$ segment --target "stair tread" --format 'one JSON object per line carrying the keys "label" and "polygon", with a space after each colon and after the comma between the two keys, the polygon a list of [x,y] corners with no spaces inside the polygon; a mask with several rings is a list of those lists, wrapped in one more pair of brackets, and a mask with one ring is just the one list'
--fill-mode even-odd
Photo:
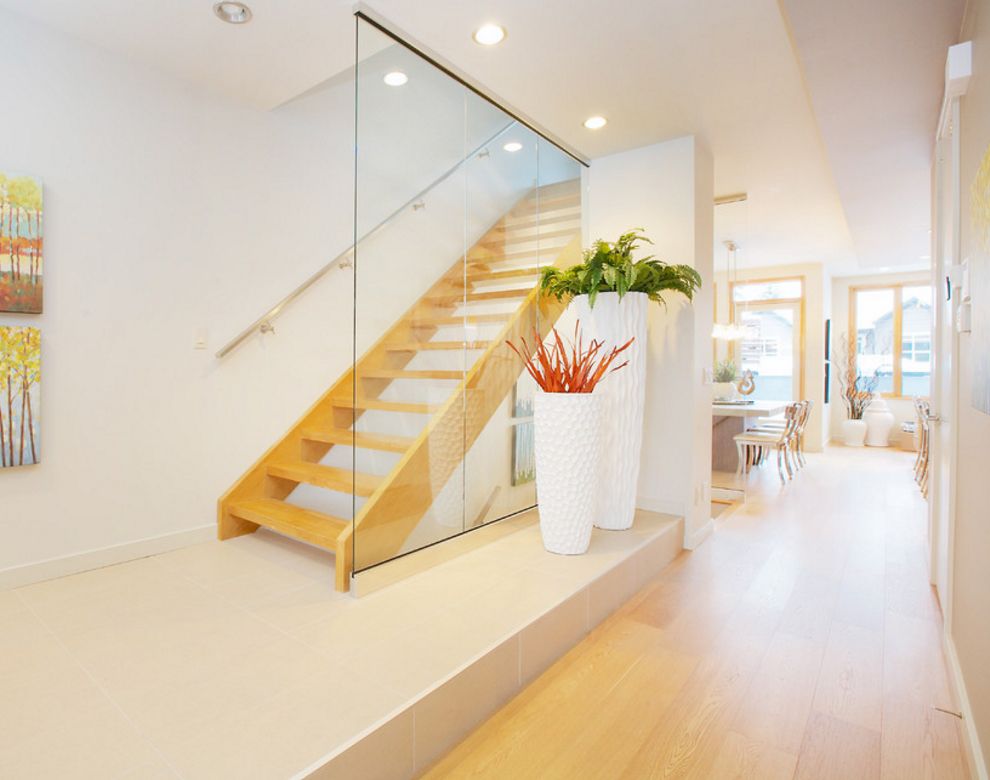
{"label": "stair tread", "polygon": [[468,275],[468,281],[495,281],[503,279],[508,279],[523,278],[538,275],[544,266],[527,266],[525,267],[508,269],[500,271],[484,271],[472,273]]}
{"label": "stair tread", "polygon": [[331,401],[333,406],[340,408],[358,409],[423,414],[431,414],[438,410],[440,406],[429,404],[384,401],[377,399],[359,399],[355,400],[351,398],[336,398]]}
{"label": "stair tread", "polygon": [[432,342],[406,342],[391,344],[386,347],[386,351],[399,352],[440,351],[470,349],[484,349],[491,343],[488,341],[475,341],[471,342],[461,341],[434,341]]}
{"label": "stair tread", "polygon": [[[578,209],[574,214],[556,215],[545,215],[541,212],[535,217],[528,215],[517,217],[505,217],[499,225],[493,229],[500,231],[518,229],[544,228],[581,220],[581,214]],[[579,226],[574,226],[570,229],[577,230]]]}
{"label": "stair tread", "polygon": [[350,525],[350,521],[316,511],[296,506],[274,499],[263,498],[242,500],[231,503],[228,509],[232,515],[272,529],[292,537],[323,547],[332,549],[339,535]]}
{"label": "stair tread", "polygon": [[467,303],[479,301],[506,300],[524,298],[532,291],[533,287],[526,287],[503,290],[483,291],[471,291],[466,294],[457,292],[453,292],[447,296],[438,295],[430,299],[434,302],[449,306],[455,305],[459,303]]}
{"label": "stair tread", "polygon": [[579,198],[568,198],[555,200],[548,203],[542,203],[538,205],[534,202],[527,206],[521,206],[507,215],[507,219],[521,219],[538,215],[543,218],[557,216],[562,212],[571,212],[580,214],[583,207]]}
{"label": "stair tread", "polygon": [[490,314],[454,315],[441,315],[419,316],[412,318],[411,322],[412,326],[441,326],[446,325],[455,326],[467,324],[502,322],[508,321],[512,315],[508,313],[492,313]]}
{"label": "stair tread", "polygon": [[543,242],[554,239],[563,238],[572,238],[578,231],[574,229],[568,229],[566,230],[552,231],[534,235],[514,236],[510,235],[498,236],[494,236],[484,241],[484,244],[496,243],[500,245],[509,245],[533,242]]}
{"label": "stair tread", "polygon": [[503,300],[507,299],[524,298],[532,291],[532,287],[515,289],[477,292],[470,292],[465,297],[467,301]]}
{"label": "stair tread", "polygon": [[298,482],[303,482],[316,486],[347,493],[352,491],[361,496],[370,496],[384,478],[359,472],[353,473],[349,470],[300,461],[284,461],[270,464],[267,469],[269,475]]}
{"label": "stair tread", "polygon": [[464,370],[417,370],[395,369],[358,369],[358,377],[364,379],[431,379],[454,380],[462,379],[464,375]]}
{"label": "stair tread", "polygon": [[402,453],[413,443],[414,439],[406,437],[359,432],[355,432],[349,429],[333,428],[306,428],[301,431],[303,439],[338,445]]}
{"label": "stair tread", "polygon": [[524,259],[536,262],[542,258],[546,259],[553,254],[552,250],[562,248],[557,246],[549,247],[541,246],[538,252],[537,248],[512,252],[502,252],[496,249],[488,248],[482,253],[473,255],[469,253],[467,260],[468,266],[489,265],[513,260]]}

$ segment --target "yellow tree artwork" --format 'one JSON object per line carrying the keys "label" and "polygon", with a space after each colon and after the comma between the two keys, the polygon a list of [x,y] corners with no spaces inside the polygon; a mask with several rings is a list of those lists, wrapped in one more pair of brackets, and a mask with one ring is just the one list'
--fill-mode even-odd
{"label": "yellow tree artwork", "polygon": [[32,176],[9,174],[0,171],[0,312],[41,313],[43,304],[43,207],[41,182]]}
{"label": "yellow tree artwork", "polygon": [[40,460],[40,408],[41,356],[40,330],[30,327],[6,327],[0,327],[0,468],[37,464]]}

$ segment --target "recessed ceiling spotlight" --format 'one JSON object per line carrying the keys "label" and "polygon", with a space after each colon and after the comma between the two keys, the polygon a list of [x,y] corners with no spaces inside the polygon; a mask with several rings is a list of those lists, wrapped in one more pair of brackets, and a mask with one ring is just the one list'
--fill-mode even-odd
{"label": "recessed ceiling spotlight", "polygon": [[585,128],[595,130],[604,127],[607,123],[607,119],[602,116],[592,116],[585,120],[583,124]]}
{"label": "recessed ceiling spotlight", "polygon": [[243,24],[249,22],[252,17],[252,12],[248,6],[240,2],[225,1],[214,3],[213,8],[215,15],[223,21],[233,24]]}
{"label": "recessed ceiling spotlight", "polygon": [[497,24],[491,23],[486,23],[480,27],[474,32],[472,37],[476,43],[487,46],[492,46],[501,42],[506,37],[506,32],[504,28]]}
{"label": "recessed ceiling spotlight", "polygon": [[393,71],[386,74],[383,79],[385,84],[395,87],[405,85],[408,81],[408,77],[404,72],[398,71]]}
{"label": "recessed ceiling spotlight", "polygon": [[503,149],[508,152],[516,152],[522,149],[523,145],[519,142],[514,141],[506,143],[503,147]]}
{"label": "recessed ceiling spotlight", "polygon": [[926,254],[925,255],[921,255],[920,254],[919,259],[923,261],[928,261],[931,259],[930,255]]}

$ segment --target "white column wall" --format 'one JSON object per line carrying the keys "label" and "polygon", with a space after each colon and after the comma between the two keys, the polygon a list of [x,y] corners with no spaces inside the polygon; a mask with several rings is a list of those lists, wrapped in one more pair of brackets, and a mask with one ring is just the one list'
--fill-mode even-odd
{"label": "white column wall", "polygon": [[639,507],[686,516],[686,542],[689,546],[702,539],[710,524],[711,390],[703,384],[703,372],[711,360],[713,202],[713,177],[711,155],[697,137],[686,137],[593,160],[588,176],[588,239],[613,240],[630,228],[642,228],[655,244],[650,251],[668,262],[690,264],[700,271],[706,283],[692,305],[676,294],[668,294],[668,306],[650,306],[645,431],[638,495]]}

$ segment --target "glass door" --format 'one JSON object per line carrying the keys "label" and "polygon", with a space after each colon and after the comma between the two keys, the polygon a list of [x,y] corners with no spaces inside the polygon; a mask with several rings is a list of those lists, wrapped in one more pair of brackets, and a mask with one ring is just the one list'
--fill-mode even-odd
{"label": "glass door", "polygon": [[737,343],[735,359],[740,372],[751,371],[755,382],[755,390],[748,398],[759,400],[779,400],[791,402],[801,399],[801,335],[802,331],[800,302],[752,302],[736,308],[736,323],[744,328],[746,335]]}

